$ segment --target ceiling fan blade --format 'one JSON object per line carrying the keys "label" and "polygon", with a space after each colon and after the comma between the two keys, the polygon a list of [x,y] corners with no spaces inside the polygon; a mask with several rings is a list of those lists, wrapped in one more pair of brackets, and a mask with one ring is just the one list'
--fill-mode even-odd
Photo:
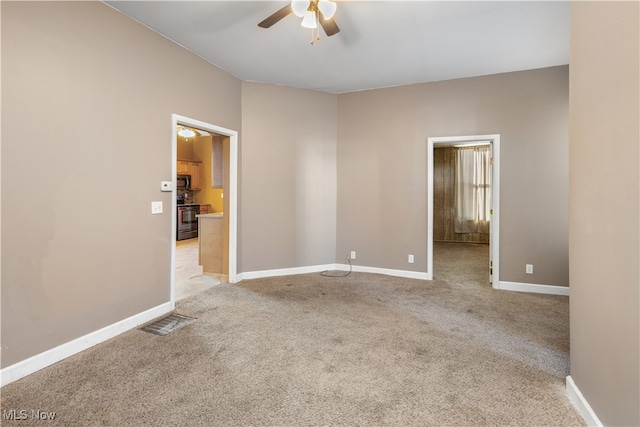
{"label": "ceiling fan blade", "polygon": [[340,30],[335,21],[333,18],[326,20],[322,17],[321,17],[319,21],[327,36],[331,36],[339,32]]}
{"label": "ceiling fan blade", "polygon": [[290,3],[285,6],[279,10],[268,17],[258,24],[259,27],[264,28],[269,28],[282,19],[293,12]]}

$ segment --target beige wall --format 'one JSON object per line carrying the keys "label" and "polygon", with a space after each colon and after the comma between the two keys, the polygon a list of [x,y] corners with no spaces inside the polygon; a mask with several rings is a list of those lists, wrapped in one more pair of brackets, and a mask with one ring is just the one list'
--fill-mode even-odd
{"label": "beige wall", "polygon": [[638,2],[571,2],[570,188],[571,366],[571,377],[603,424],[610,426],[640,426],[639,311],[640,172],[640,43],[640,8]]}
{"label": "beige wall", "polygon": [[[171,180],[171,113],[178,114],[232,129],[240,130],[240,81],[100,2],[2,2],[2,297],[2,368],[135,314],[169,301],[171,234],[171,193],[159,192],[160,180]],[[150,203],[155,200],[164,201],[164,215],[150,215]]]}
{"label": "beige wall", "polygon": [[[568,285],[568,66],[344,94],[339,96],[338,153],[338,191],[337,260],[342,260],[352,250],[357,251],[357,263],[361,265],[425,272],[427,255],[427,137],[487,134],[501,134],[500,231],[500,280],[564,286]],[[525,263],[533,263],[535,275],[525,275]],[[415,254],[415,264],[407,264],[407,254]]]}
{"label": "beige wall", "polygon": [[337,95],[255,83],[242,82],[242,176],[241,215],[243,246],[241,255],[245,272],[333,263],[335,259],[336,225],[336,151]]}

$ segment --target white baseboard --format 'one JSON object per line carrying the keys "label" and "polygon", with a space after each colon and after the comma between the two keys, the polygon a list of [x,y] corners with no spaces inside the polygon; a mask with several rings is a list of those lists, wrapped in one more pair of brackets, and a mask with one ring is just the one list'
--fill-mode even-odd
{"label": "white baseboard", "polygon": [[[362,266],[356,265],[352,265],[352,270],[355,272],[364,272],[369,273],[380,274],[397,277],[410,278],[424,280],[429,280],[427,273],[423,272],[419,272],[402,270],[389,269],[374,267]],[[338,270],[349,271],[349,265],[345,264],[336,264],[335,268]]]}
{"label": "white baseboard", "polygon": [[570,296],[570,288],[568,287],[551,285],[534,284],[515,282],[500,281],[493,284],[493,288],[496,289],[520,292],[524,292],[546,294]]}
{"label": "white baseboard", "polygon": [[0,387],[17,380],[80,352],[120,334],[152,320],[172,311],[174,307],[171,301],[150,309],[78,338],[36,355],[0,370]]}
{"label": "white baseboard", "polygon": [[[238,282],[245,279],[254,279],[268,277],[283,276],[321,272],[328,270],[332,270],[349,271],[350,266],[347,264],[327,264],[321,265],[289,268],[257,271],[240,273],[236,276]],[[570,288],[561,286],[523,283],[517,282],[500,281],[493,284],[493,288],[502,290],[546,294],[570,296]],[[380,274],[398,277],[410,278],[422,280],[431,280],[428,273],[402,270],[398,270],[364,266],[352,265],[352,271]]]}
{"label": "white baseboard", "polygon": [[[300,274],[315,273],[330,270],[349,271],[350,266],[346,264],[326,264],[322,265],[301,267],[282,269],[266,270],[240,273],[237,276],[238,281],[245,279],[254,279],[268,277],[293,275]],[[381,274],[392,276],[428,280],[427,273],[399,270],[388,269],[364,266],[352,265],[351,267],[353,272],[363,272]]]}
{"label": "white baseboard", "polygon": [[570,376],[566,376],[566,393],[569,399],[588,426],[598,427],[602,427],[603,425],[582,394]]}
{"label": "white baseboard", "polygon": [[239,273],[236,277],[237,281],[269,277],[314,273],[330,270],[336,270],[336,264],[325,264],[327,265],[322,265],[299,267],[279,269],[265,270]]}

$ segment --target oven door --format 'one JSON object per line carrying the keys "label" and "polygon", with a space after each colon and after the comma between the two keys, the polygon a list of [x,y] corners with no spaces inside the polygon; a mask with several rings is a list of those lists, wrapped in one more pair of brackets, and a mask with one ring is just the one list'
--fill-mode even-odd
{"label": "oven door", "polygon": [[177,211],[177,240],[181,240],[198,237],[198,221],[197,216],[199,213],[199,206],[178,206]]}

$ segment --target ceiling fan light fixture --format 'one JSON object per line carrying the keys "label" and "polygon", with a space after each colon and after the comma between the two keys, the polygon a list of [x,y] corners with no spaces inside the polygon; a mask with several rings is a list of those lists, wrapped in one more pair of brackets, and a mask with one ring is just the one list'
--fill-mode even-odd
{"label": "ceiling fan light fixture", "polygon": [[183,127],[178,131],[178,135],[179,135],[185,138],[190,138],[195,136],[196,135],[194,131],[188,128],[184,127]]}
{"label": "ceiling fan light fixture", "polygon": [[323,16],[324,19],[327,20],[331,19],[334,15],[337,9],[337,5],[336,3],[329,0],[319,0],[318,4],[318,8],[321,12]]}
{"label": "ceiling fan light fixture", "polygon": [[299,17],[304,17],[311,3],[307,0],[292,0],[291,3],[291,7],[294,14]]}
{"label": "ceiling fan light fixture", "polygon": [[303,19],[301,25],[302,27],[307,28],[313,29],[317,28],[316,16],[315,12],[311,11],[306,11]]}
{"label": "ceiling fan light fixture", "polygon": [[290,0],[287,4],[257,24],[259,28],[269,28],[290,14],[294,14],[298,17],[302,17],[301,27],[311,29],[311,44],[320,39],[319,29],[320,25],[328,37],[332,36],[340,31],[333,18],[337,8],[337,3],[330,0]]}

